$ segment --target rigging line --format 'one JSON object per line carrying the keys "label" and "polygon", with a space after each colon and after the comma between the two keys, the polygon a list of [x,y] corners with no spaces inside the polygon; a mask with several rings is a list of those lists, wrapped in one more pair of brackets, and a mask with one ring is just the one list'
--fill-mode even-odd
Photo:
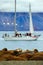
{"label": "rigging line", "polygon": [[39,17],[37,18],[41,18],[39,19],[43,21],[43,17],[39,16],[41,15],[35,14],[36,15]]}
{"label": "rigging line", "polygon": [[[37,15],[40,20],[41,21],[42,20],[43,21],[43,18],[37,14],[36,15],[35,13],[36,17]],[[42,23],[38,22],[41,26],[43,26],[43,22]],[[39,18],[39,17],[40,17],[41,18]]]}

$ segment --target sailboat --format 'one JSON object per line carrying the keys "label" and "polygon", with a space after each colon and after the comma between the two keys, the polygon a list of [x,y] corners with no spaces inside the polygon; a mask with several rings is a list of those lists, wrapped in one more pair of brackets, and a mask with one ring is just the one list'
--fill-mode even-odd
{"label": "sailboat", "polygon": [[29,25],[30,31],[30,33],[27,33],[23,35],[22,34],[17,32],[16,29],[16,0],[15,1],[15,22],[14,20],[15,31],[14,36],[10,36],[6,34],[5,34],[3,38],[5,39],[3,40],[10,41],[14,41],[21,40],[26,41],[24,40],[32,41],[37,40],[40,35],[34,35],[33,32],[34,34],[34,29],[32,21],[32,17],[31,8],[31,4],[29,2],[29,13],[30,19],[29,17],[30,21],[30,25],[29,23],[30,27]]}

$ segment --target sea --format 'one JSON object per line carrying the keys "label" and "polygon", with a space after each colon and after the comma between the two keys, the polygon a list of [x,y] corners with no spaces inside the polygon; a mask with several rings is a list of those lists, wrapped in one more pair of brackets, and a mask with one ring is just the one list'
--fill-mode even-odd
{"label": "sea", "polygon": [[[12,50],[20,48],[24,50],[28,49],[31,50],[38,49],[39,51],[43,51],[43,12],[38,12],[34,13],[33,11],[32,15],[32,20],[35,34],[38,34],[36,35],[40,34],[40,36],[37,41],[6,41],[2,38],[3,34],[8,33],[6,34],[13,35],[14,35],[14,17],[15,13],[13,12],[0,12],[0,50],[4,49],[2,48],[7,48],[8,50]],[[26,33],[29,29],[29,13],[27,12],[17,12],[16,15],[16,25],[17,23],[16,28],[17,30],[22,33]]]}
{"label": "sea", "polygon": [[[2,48],[7,48],[9,50],[14,50],[20,48],[23,50],[29,49],[30,50],[38,49],[39,51],[43,51],[43,31],[37,31],[33,32],[37,35],[40,34],[40,37],[35,41],[5,41],[3,37],[2,39],[3,34],[7,33],[8,34],[12,36],[13,34],[14,36],[14,31],[0,31],[0,50],[4,49]],[[21,33],[25,33],[29,31],[27,31],[18,31]]]}

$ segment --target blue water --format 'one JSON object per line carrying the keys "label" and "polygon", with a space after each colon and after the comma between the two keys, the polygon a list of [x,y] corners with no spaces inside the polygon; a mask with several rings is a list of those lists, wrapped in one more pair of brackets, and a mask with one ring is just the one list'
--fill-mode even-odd
{"label": "blue water", "polygon": [[[2,35],[7,32],[8,34],[13,35],[15,33],[12,31],[13,32],[9,31],[0,31],[0,49],[6,48],[10,50],[14,50],[15,49],[20,48],[24,50],[29,49],[29,50],[38,49],[39,51],[43,51],[43,31],[39,32],[41,31],[34,32],[37,34],[41,34],[41,35],[38,39],[37,41],[4,41],[6,40],[2,39]],[[20,33],[24,33],[26,32],[22,32]]]}
{"label": "blue water", "polygon": [[[14,22],[15,16],[14,18],[15,13],[13,12],[0,12],[0,31],[13,31],[14,29]],[[29,29],[29,12],[17,12],[16,15],[16,25],[17,23],[16,29],[20,31],[28,31]],[[43,12],[36,12],[38,13],[34,12],[33,11],[32,16],[33,24],[35,32],[36,30],[40,31],[38,30],[42,31],[43,29]],[[8,24],[9,22],[9,26]],[[13,26],[12,24],[13,22]],[[4,23],[5,23],[5,24],[4,25]]]}

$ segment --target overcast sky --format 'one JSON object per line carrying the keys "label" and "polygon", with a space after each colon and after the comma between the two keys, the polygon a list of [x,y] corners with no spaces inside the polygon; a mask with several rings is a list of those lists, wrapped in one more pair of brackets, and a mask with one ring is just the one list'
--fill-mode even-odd
{"label": "overcast sky", "polygon": [[[29,10],[29,2],[31,2],[31,6],[32,12],[43,12],[43,0],[16,0],[16,11],[19,12],[28,12]],[[15,0],[0,0],[0,11],[4,12],[2,11],[7,12],[14,12],[15,11],[15,7],[14,9],[15,5],[14,7]]]}

